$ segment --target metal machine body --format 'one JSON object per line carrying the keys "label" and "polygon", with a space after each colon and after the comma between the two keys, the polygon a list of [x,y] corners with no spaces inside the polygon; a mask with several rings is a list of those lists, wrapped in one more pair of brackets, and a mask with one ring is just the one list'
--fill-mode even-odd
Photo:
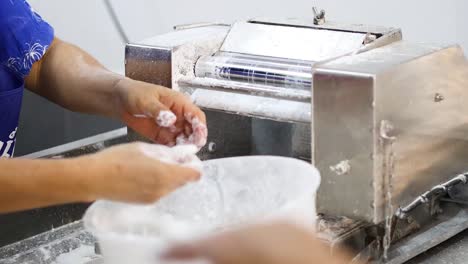
{"label": "metal machine body", "polygon": [[[434,216],[446,206],[433,201],[447,194],[447,190],[438,193],[429,205],[425,203],[399,220],[395,215],[432,187],[448,181],[466,170],[464,158],[468,153],[468,129],[464,115],[468,110],[462,99],[468,97],[468,64],[459,46],[445,46],[410,43],[402,40],[400,29],[359,25],[345,25],[328,22],[319,25],[313,21],[290,19],[277,20],[256,19],[231,25],[207,24],[178,27],[174,32],[154,37],[126,47],[126,75],[131,78],[163,85],[186,94],[207,113],[209,134],[208,145],[199,154],[204,159],[257,154],[289,156],[311,161],[321,172],[322,182],[317,199],[317,207],[322,216],[322,230],[328,240],[338,244],[350,242],[357,251],[372,250],[375,258],[386,257],[391,244],[417,232],[423,226],[435,224]],[[457,206],[446,211],[465,210]]]}
{"label": "metal machine body", "polygon": [[[381,222],[399,207],[408,204],[419,195],[436,185],[446,181],[466,170],[465,158],[468,154],[468,118],[463,115],[468,109],[464,101],[468,93],[468,63],[459,47],[444,47],[399,42],[355,56],[348,56],[321,65],[314,69],[314,117],[313,121],[315,162],[325,181],[318,195],[320,211],[327,214],[336,214],[364,220],[375,223]],[[344,160],[349,166],[346,171],[336,169]],[[385,211],[389,198],[394,209],[389,212]]]}

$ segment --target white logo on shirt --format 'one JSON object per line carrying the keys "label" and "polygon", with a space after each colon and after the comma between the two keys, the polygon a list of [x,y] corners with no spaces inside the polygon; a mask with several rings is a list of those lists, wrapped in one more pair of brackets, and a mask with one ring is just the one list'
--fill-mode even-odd
{"label": "white logo on shirt", "polygon": [[31,70],[33,64],[44,56],[47,50],[48,46],[46,45],[44,46],[39,43],[24,43],[27,49],[23,51],[23,57],[11,57],[6,61],[5,66],[19,75],[23,77]]}
{"label": "white logo on shirt", "polygon": [[[11,140],[5,141],[7,142],[0,141],[0,153],[2,153],[0,156],[1,157],[3,157],[8,158],[12,156],[8,153],[16,141],[16,137],[17,129],[16,127],[15,130],[10,133],[9,138]],[[14,149],[13,150],[14,152]]]}

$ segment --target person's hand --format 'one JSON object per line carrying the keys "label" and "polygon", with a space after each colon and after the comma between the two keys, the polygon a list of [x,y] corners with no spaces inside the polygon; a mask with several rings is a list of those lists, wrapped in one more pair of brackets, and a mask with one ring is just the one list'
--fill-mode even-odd
{"label": "person's hand", "polygon": [[158,143],[171,146],[177,143],[188,143],[193,144],[201,148],[206,144],[207,132],[205,114],[183,94],[161,86],[156,85],[133,80],[127,78],[120,81],[116,84],[117,98],[119,112],[122,119],[128,126],[144,136]]}
{"label": "person's hand", "polygon": [[288,264],[286,263],[302,264],[325,263],[330,264],[347,263],[346,259],[344,255],[331,255],[330,248],[320,241],[315,238],[313,234],[294,225],[286,223],[274,223],[269,225],[259,226],[254,226],[239,230],[229,232],[210,238],[204,240],[177,246],[171,249],[165,254],[164,258],[171,261],[178,261],[202,259],[207,260],[214,264]]}
{"label": "person's hand", "polygon": [[112,147],[95,154],[78,158],[83,168],[83,177],[88,177],[86,180],[88,193],[87,200],[92,201],[99,199],[118,200],[116,201],[143,203],[152,203],[188,182],[198,180],[200,176],[201,163],[195,154],[197,150],[195,146],[181,146],[170,148],[165,146],[142,143],[132,143]]}

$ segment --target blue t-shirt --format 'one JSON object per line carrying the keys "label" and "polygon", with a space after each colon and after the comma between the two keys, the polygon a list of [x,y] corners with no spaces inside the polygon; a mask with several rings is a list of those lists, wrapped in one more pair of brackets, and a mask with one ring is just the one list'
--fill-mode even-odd
{"label": "blue t-shirt", "polygon": [[53,28],[36,13],[25,0],[0,0],[0,157],[10,157],[13,155],[19,116],[20,112],[25,77],[30,73],[32,66],[35,62],[41,59],[52,42],[54,37],[54,33]]}

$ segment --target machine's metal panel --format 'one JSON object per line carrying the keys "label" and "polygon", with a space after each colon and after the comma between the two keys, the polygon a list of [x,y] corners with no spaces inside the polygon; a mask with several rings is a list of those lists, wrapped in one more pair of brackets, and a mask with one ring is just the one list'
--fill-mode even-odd
{"label": "machine's metal panel", "polygon": [[228,31],[229,26],[206,26],[208,27],[193,28],[176,31],[161,35],[138,42],[135,44],[128,44],[126,48],[125,63],[125,68],[126,76],[134,79],[160,85],[178,90],[177,81],[182,76],[193,76],[193,68],[195,63],[199,56],[212,54],[217,50]]}
{"label": "machine's metal panel", "polygon": [[203,160],[237,156],[242,156],[251,155],[253,146],[252,139],[252,120],[250,117],[242,116],[223,112],[208,110],[210,109],[204,109],[208,121],[207,125],[209,133],[208,138],[208,143],[197,155]]}
{"label": "machine's metal panel", "polygon": [[271,25],[297,27],[339,31],[348,32],[363,33],[369,36],[378,38],[369,42],[368,38],[365,44],[366,44],[359,49],[356,54],[364,52],[387,45],[394,42],[401,41],[402,39],[402,33],[401,29],[388,27],[359,24],[345,24],[332,21],[326,21],[326,23],[321,25],[314,25],[314,18],[306,19],[308,18],[277,18],[273,19],[269,18],[258,18],[250,20],[251,23],[266,24]]}
{"label": "machine's metal panel", "polygon": [[372,185],[373,165],[372,161],[373,145],[373,87],[374,81],[372,76],[357,76],[323,72],[314,73],[313,106],[313,153],[316,166],[319,170],[322,178],[321,185],[317,195],[317,212],[329,215],[347,216],[351,218],[372,220],[374,215],[373,202],[374,195]]}
{"label": "machine's metal panel", "polygon": [[262,119],[230,113],[207,109],[204,109],[207,117],[209,134],[208,137],[208,143],[198,154],[202,160],[236,156],[257,155],[275,155],[298,158],[303,160],[310,161],[311,157],[310,142],[310,123],[298,123],[284,122],[266,119]]}
{"label": "machine's metal panel", "polygon": [[329,70],[329,71],[346,72],[361,74],[371,74],[375,75],[384,71],[398,66],[402,64],[413,60],[419,57],[424,56],[448,47],[439,45],[411,43],[404,41],[399,41],[380,48],[371,50],[357,55],[355,54],[351,54],[322,64],[314,65],[322,71]]}
{"label": "machine's metal panel", "polygon": [[126,46],[125,63],[125,75],[130,78],[133,79],[160,85],[167,87],[172,87],[172,49],[164,47],[146,46],[134,44],[129,44]]}
{"label": "machine's metal panel", "polygon": [[[388,165],[390,174],[392,199],[394,210],[401,206],[405,206],[418,196],[436,185],[446,181],[453,177],[466,171],[468,167],[466,159],[468,155],[468,114],[468,105],[465,100],[468,96],[468,64],[460,47],[450,47],[420,57],[379,74],[376,79],[375,108],[377,125],[384,121],[390,125],[388,135],[392,140],[392,144],[378,144],[376,162],[391,161]],[[384,213],[378,210],[381,206],[376,198],[376,220],[384,218]],[[385,175],[384,166],[376,163],[376,176]],[[385,156],[390,154],[390,159]]]}
{"label": "machine's metal panel", "polygon": [[426,190],[466,170],[467,166],[465,158],[468,154],[468,116],[461,114],[468,112],[468,106],[463,99],[468,97],[468,66],[460,47],[446,48],[428,45],[409,44],[401,42],[361,54],[343,58],[321,65],[315,70],[313,95],[314,115],[314,148],[315,162],[322,174],[322,185],[318,195],[318,211],[333,215],[343,215],[376,223],[381,222],[400,206],[404,206]]}
{"label": "machine's metal panel", "polygon": [[221,51],[249,54],[272,57],[300,60],[315,61],[321,61],[340,56],[358,49],[362,47],[366,34],[362,33],[358,33],[328,30],[320,30],[305,28],[260,24],[243,22],[238,22],[233,25],[221,48]]}

